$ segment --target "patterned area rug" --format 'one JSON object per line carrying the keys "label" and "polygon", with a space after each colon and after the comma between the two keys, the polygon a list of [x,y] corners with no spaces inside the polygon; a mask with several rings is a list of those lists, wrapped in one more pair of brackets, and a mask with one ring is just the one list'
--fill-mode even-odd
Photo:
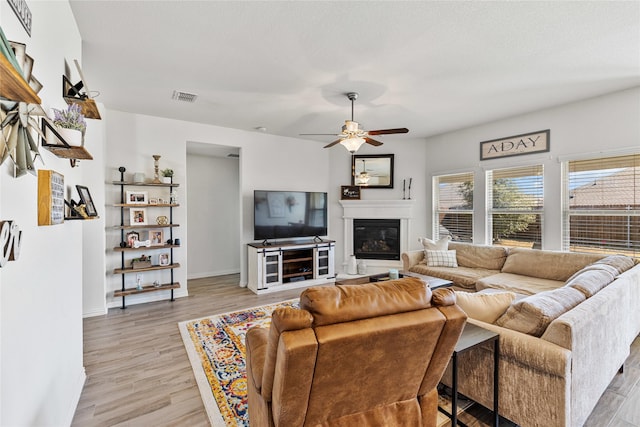
{"label": "patterned area rug", "polygon": [[[248,414],[244,339],[247,330],[254,326],[270,326],[271,314],[276,308],[288,306],[297,307],[299,300],[294,299],[279,303],[233,312],[210,316],[200,319],[182,322],[178,325],[211,425],[215,427],[249,427]],[[450,400],[445,396],[440,396],[440,406],[450,412]],[[445,415],[438,413],[438,426],[448,426],[450,422]],[[471,401],[459,400],[459,414],[472,405]]]}

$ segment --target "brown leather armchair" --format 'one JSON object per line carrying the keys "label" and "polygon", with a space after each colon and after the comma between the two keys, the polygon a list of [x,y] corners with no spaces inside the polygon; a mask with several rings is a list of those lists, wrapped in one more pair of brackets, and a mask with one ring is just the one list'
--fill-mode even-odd
{"label": "brown leather armchair", "polygon": [[420,279],[405,278],[397,280],[359,285],[309,287],[300,296],[300,309],[286,308],[274,310],[271,328],[253,328],[246,334],[247,380],[250,427],[275,426],[291,427],[300,426],[412,426],[435,426],[437,418],[437,385],[446,367],[466,320],[466,315],[455,303],[455,294],[450,289],[439,289],[432,292]]}

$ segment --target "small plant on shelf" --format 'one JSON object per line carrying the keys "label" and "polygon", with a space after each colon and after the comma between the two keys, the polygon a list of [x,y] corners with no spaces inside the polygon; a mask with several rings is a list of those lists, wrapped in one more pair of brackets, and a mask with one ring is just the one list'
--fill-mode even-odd
{"label": "small plant on shelf", "polygon": [[73,103],[68,106],[66,110],[52,109],[54,113],[54,117],[53,120],[54,124],[61,128],[77,130],[81,132],[85,131],[87,125],[84,116],[81,112],[81,107],[77,104]]}
{"label": "small plant on shelf", "polygon": [[161,171],[161,175],[163,176],[163,182],[168,183],[172,183],[172,178],[174,174],[174,172],[172,169],[168,168]]}

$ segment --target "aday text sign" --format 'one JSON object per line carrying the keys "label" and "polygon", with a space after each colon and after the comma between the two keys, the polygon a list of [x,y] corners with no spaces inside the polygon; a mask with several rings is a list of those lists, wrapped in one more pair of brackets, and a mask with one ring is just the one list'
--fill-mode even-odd
{"label": "aday text sign", "polygon": [[550,129],[541,131],[492,140],[480,142],[480,160],[484,160],[542,152],[548,152],[550,149]]}

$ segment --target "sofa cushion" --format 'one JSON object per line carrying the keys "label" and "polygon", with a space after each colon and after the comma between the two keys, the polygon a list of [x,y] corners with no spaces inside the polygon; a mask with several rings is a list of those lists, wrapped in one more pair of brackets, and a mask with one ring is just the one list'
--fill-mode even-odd
{"label": "sofa cushion", "polygon": [[585,295],[577,289],[570,287],[562,287],[554,290],[539,293],[520,300],[512,304],[507,310],[495,323],[496,325],[538,337],[542,335],[550,323],[558,317],[570,310],[582,302],[586,300]]}
{"label": "sofa cushion", "polygon": [[491,270],[501,270],[507,257],[507,249],[500,246],[476,245],[468,243],[454,242],[449,242],[449,249],[456,250],[457,261],[459,266],[475,268],[481,268]]}
{"label": "sofa cushion", "polygon": [[573,274],[587,265],[603,258],[604,255],[549,251],[519,248],[510,248],[508,252],[507,258],[502,269],[502,273],[509,273],[560,281],[564,282],[572,276]]}
{"label": "sofa cushion", "polygon": [[418,240],[423,246],[425,250],[447,250],[450,238],[448,235],[436,241],[434,241],[428,238],[418,238]]}
{"label": "sofa cushion", "polygon": [[[587,298],[591,297],[613,281],[615,279],[615,275],[610,269],[587,266],[587,267],[574,275],[567,281],[566,286],[572,287],[582,292]],[[609,266],[601,266],[604,267],[611,267]]]}
{"label": "sofa cushion", "polygon": [[451,281],[456,285],[464,288],[475,289],[476,281],[483,277],[493,275],[499,272],[498,270],[488,270],[479,268],[459,267],[455,268],[447,267],[430,267],[423,263],[419,263],[411,267],[410,271],[418,274],[436,277]]}
{"label": "sofa cushion", "polygon": [[635,263],[634,259],[630,257],[622,255],[612,255],[601,259],[597,261],[592,264],[594,266],[602,266],[606,265],[616,269],[617,274],[621,274],[631,268],[634,267]]}
{"label": "sofa cushion", "polygon": [[432,267],[450,267],[454,268],[458,267],[455,250],[425,250],[425,257],[427,266]]}
{"label": "sofa cushion", "polygon": [[564,286],[565,282],[553,280],[508,273],[499,273],[488,277],[480,278],[476,283],[476,289],[479,291],[486,289],[496,289],[512,291],[520,294],[533,295],[545,291],[556,289]]}
{"label": "sofa cushion", "polygon": [[483,293],[456,291],[456,301],[462,310],[466,313],[468,317],[488,323],[494,323],[498,318],[504,314],[516,297],[516,294],[512,292],[503,292]]}

